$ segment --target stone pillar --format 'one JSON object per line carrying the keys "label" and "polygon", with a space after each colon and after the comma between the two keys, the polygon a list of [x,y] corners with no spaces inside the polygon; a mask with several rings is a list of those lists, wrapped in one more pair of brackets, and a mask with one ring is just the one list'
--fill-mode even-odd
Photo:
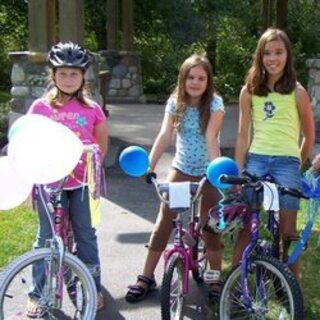
{"label": "stone pillar", "polygon": [[141,75],[140,58],[139,53],[134,51],[124,51],[106,50],[98,52],[101,55],[100,70],[109,70],[111,74],[111,80],[106,89],[107,91],[107,102],[118,102],[131,103],[138,102],[145,103],[145,98],[143,94],[142,79]]}
{"label": "stone pillar", "polygon": [[101,51],[99,52],[101,57],[100,66],[100,72],[109,71],[112,78],[106,87],[101,89],[105,91],[106,100],[110,102],[128,102],[132,103],[137,102],[145,102],[143,91],[141,71],[140,56],[138,52],[134,51],[133,39],[134,27],[134,0],[122,0],[122,42],[120,46],[121,50],[117,50],[117,21],[116,17],[118,13],[116,6],[117,0],[107,0],[107,50]]}
{"label": "stone pillar", "polygon": [[33,52],[26,51],[24,52],[10,52],[9,56],[13,64],[11,75],[11,84],[12,82],[11,94],[12,98],[10,102],[11,104],[11,110],[15,112],[24,114],[35,99],[42,96],[46,88],[48,69],[46,61],[47,53]]}
{"label": "stone pillar", "polygon": [[309,69],[308,91],[310,95],[313,108],[315,117],[316,131],[316,143],[320,143],[320,54],[318,54],[317,58],[313,59],[308,59],[306,63],[306,64]]}
{"label": "stone pillar", "polygon": [[55,0],[28,0],[28,17],[29,39],[29,47],[30,51],[41,52],[47,52],[52,45],[55,41]]}
{"label": "stone pillar", "polygon": [[59,38],[61,42],[71,41],[83,45],[84,39],[84,7],[83,0],[59,0]]}

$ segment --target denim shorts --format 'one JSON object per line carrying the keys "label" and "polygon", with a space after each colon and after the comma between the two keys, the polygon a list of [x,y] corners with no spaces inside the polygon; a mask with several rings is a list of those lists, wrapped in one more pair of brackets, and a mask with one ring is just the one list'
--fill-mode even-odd
{"label": "denim shorts", "polygon": [[[299,158],[291,156],[274,156],[264,155],[249,153],[246,160],[245,168],[248,172],[256,175],[262,177],[268,175],[272,177],[275,183],[287,187],[299,190],[301,189],[301,179],[299,167],[300,167],[300,162]],[[283,195],[279,194],[279,199],[280,209],[287,210],[292,210],[296,211],[299,210],[299,198],[294,197],[289,195]]]}

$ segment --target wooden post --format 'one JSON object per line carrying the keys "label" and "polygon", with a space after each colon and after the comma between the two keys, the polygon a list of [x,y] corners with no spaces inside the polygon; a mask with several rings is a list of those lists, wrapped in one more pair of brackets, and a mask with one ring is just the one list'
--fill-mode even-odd
{"label": "wooden post", "polygon": [[272,26],[272,20],[273,4],[274,0],[262,0],[262,21],[263,31]]}
{"label": "wooden post", "polygon": [[276,27],[280,29],[285,30],[287,29],[287,25],[288,7],[288,0],[277,0],[276,9]]}
{"label": "wooden post", "polygon": [[28,17],[29,39],[29,50],[37,52],[47,52],[52,45],[55,41],[55,0],[28,0]]}
{"label": "wooden post", "polygon": [[71,41],[78,44],[83,45],[84,39],[84,7],[83,0],[59,0],[59,35],[60,41],[64,42]]}
{"label": "wooden post", "polygon": [[116,50],[117,48],[117,33],[118,29],[117,26],[118,22],[117,13],[117,1],[115,0],[106,0],[106,18],[107,48],[109,50]]}
{"label": "wooden post", "polygon": [[123,13],[122,18],[123,38],[123,49],[130,51],[134,50],[133,49],[133,20],[134,22],[133,13],[133,0],[123,0],[122,5],[123,3],[122,10]]}

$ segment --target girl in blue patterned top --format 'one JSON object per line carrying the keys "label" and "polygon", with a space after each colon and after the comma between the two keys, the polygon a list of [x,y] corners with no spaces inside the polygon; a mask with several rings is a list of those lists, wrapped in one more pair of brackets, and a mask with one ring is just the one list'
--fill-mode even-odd
{"label": "girl in blue patterned top", "polygon": [[[167,103],[161,129],[153,145],[150,155],[150,166],[149,171],[153,172],[160,157],[171,143],[174,131],[177,133],[176,146],[176,152],[167,178],[169,182],[199,181],[204,174],[209,163],[220,155],[219,142],[219,133],[222,123],[224,112],[224,107],[222,99],[214,93],[212,68],[207,58],[195,54],[185,60],[180,69],[176,88]],[[139,275],[136,285],[130,287],[125,299],[129,302],[136,302],[142,300],[151,289],[155,288],[156,284],[154,277],[154,272],[163,251],[166,247],[172,230],[172,214],[168,206],[161,204],[156,223],[149,241],[148,251],[142,275]],[[215,282],[210,286],[209,296],[214,298],[218,295],[220,287],[220,275],[222,256],[222,245],[217,235],[208,234],[204,232],[207,252],[210,268],[215,271]],[[201,203],[201,221],[206,222],[208,210],[215,205],[219,199],[218,191],[207,184],[204,188]]]}

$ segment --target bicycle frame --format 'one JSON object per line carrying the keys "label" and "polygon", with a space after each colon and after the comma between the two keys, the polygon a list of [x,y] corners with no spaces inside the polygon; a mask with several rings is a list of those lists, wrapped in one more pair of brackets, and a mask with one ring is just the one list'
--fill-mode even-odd
{"label": "bicycle frame", "polygon": [[[197,183],[191,183],[190,188],[191,186],[190,202],[191,204],[190,209],[180,208],[173,210],[177,216],[174,222],[174,238],[173,247],[166,249],[164,253],[164,257],[165,269],[171,256],[176,253],[181,257],[184,265],[184,270],[182,286],[182,291],[185,296],[189,290],[189,271],[195,270],[200,262],[206,258],[205,253],[199,260],[195,260],[193,254],[193,247],[189,245],[183,240],[183,236],[186,235],[194,240],[199,238],[201,235],[200,231],[195,228],[199,218],[197,215],[198,204],[201,197],[201,191],[207,179],[204,177]],[[151,181],[156,188],[158,196],[163,203],[168,204],[168,200],[164,198],[163,193],[168,192],[168,183],[164,184],[158,184],[155,178],[151,178]],[[183,222],[181,216],[183,213],[189,211],[191,212],[188,223],[188,229],[183,229]],[[195,196],[192,196],[193,192]]]}
{"label": "bicycle frame", "polygon": [[[260,227],[260,206],[259,195],[263,188],[263,181],[247,173],[247,175],[251,180],[253,177],[253,181],[250,180],[246,181],[246,178],[232,177],[225,177],[227,181],[236,184],[240,184],[248,188],[253,188],[253,195],[251,203],[251,207],[252,211],[251,216],[250,234],[249,236],[250,242],[243,251],[241,263],[241,284],[243,296],[243,303],[249,310],[252,309],[252,303],[248,286],[247,275],[248,275],[249,257],[255,252],[259,255],[270,255],[279,259],[279,252],[274,248],[276,237],[279,237],[279,222],[275,215],[275,211],[271,210],[266,210],[268,217],[268,229],[273,238],[273,246],[271,247],[265,244],[264,240],[260,238],[259,225]],[[286,193],[296,197],[304,197],[302,193],[296,190],[278,186],[280,192]],[[260,285],[259,273],[257,276],[257,288],[259,288],[259,293],[263,300],[266,298],[264,286]]]}
{"label": "bicycle frame", "polygon": [[[72,251],[73,247],[72,238],[73,238],[72,225],[70,220],[68,211],[63,208],[61,200],[63,190],[62,187],[65,180],[62,180],[54,190],[47,192],[43,186],[37,185],[38,194],[45,208],[51,226],[53,237],[47,241],[47,246],[51,249],[53,253],[57,253],[59,259],[59,263],[57,272],[58,276],[58,282],[54,294],[57,305],[61,308],[64,276],[65,271],[63,267],[63,261],[66,250]],[[53,268],[51,262],[49,268]]]}

